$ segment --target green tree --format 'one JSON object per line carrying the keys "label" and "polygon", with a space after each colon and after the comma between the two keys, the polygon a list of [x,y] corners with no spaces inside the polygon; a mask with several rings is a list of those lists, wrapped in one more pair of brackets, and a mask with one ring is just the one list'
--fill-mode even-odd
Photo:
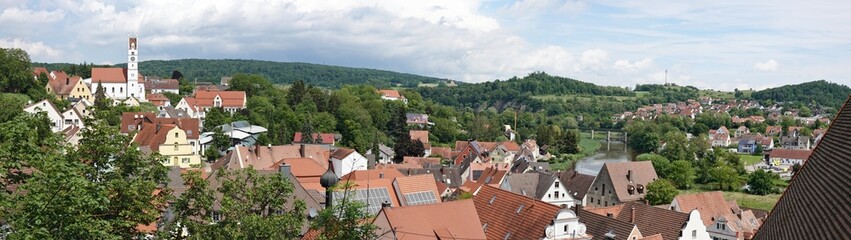
{"label": "green tree", "polygon": [[675,161],[678,160],[685,160],[690,161],[694,160],[695,156],[694,152],[692,150],[688,145],[688,141],[684,133],[675,130],[669,132],[664,135],[663,140],[666,144],[663,150],[661,150],[660,154],[668,159]]}
{"label": "green tree", "polygon": [[175,106],[181,101],[182,97],[181,95],[170,92],[163,92],[163,95],[167,98],[169,99],[171,105],[174,106]]}
{"label": "green tree", "polygon": [[[140,236],[135,226],[153,223],[158,217],[170,190],[157,191],[167,182],[166,170],[157,156],[144,156],[130,141],[129,137],[119,134],[116,128],[111,127],[102,121],[89,122],[89,128],[83,130],[80,144],[76,149],[53,146],[49,148],[34,148],[35,144],[19,145],[22,151],[38,151],[43,153],[32,155],[38,159],[25,159],[32,167],[32,176],[20,185],[21,192],[13,195],[12,203],[4,212],[4,219],[12,231],[8,237],[15,239],[130,239]],[[41,141],[33,139],[29,140],[19,139],[23,142]],[[57,139],[47,134],[46,139]],[[40,130],[26,135],[39,134]]]}
{"label": "green tree", "polygon": [[739,187],[741,187],[741,182],[737,173],[735,169],[727,165],[720,164],[709,170],[710,182],[716,190],[733,191],[738,190]]}
{"label": "green tree", "polygon": [[756,170],[758,171],[753,172],[750,176],[748,180],[749,190],[750,193],[758,195],[764,195],[774,193],[776,192],[772,180],[772,174],[765,171],[761,169]]}
{"label": "green tree", "polygon": [[288,104],[293,107],[299,105],[307,92],[308,88],[307,88],[302,80],[296,80],[296,82],[295,80],[290,88],[289,88],[287,96],[287,104]]}
{"label": "green tree", "polygon": [[670,204],[674,198],[679,194],[678,190],[666,179],[657,179],[647,185],[647,194],[645,195],[645,199],[648,200],[650,205]]}
{"label": "green tree", "polygon": [[27,93],[29,89],[35,87],[43,89],[44,86],[34,86],[35,81],[32,76],[31,63],[29,56],[24,50],[15,48],[8,49],[6,48],[0,48],[0,89],[2,92],[23,93]]}
{"label": "green tree", "polygon": [[558,147],[562,153],[575,154],[580,152],[579,145],[579,133],[576,129],[572,129],[564,132],[559,138]]}
{"label": "green tree", "polygon": [[642,161],[651,161],[653,166],[657,173],[660,178],[667,178],[668,174],[671,170],[671,163],[668,159],[663,156],[653,153],[645,153],[637,156],[635,160]]}
{"label": "green tree", "polygon": [[628,145],[640,153],[653,152],[658,149],[660,138],[658,126],[652,122],[648,121],[634,121],[626,126],[625,129],[629,137]]}
{"label": "green tree", "polygon": [[667,177],[677,188],[682,189],[690,189],[692,186],[696,177],[694,168],[692,166],[690,161],[681,160],[677,160],[672,162]]}
{"label": "green tree", "polygon": [[18,98],[8,95],[0,94],[0,123],[7,122],[11,121],[13,119],[17,116],[23,114],[23,108],[26,103],[25,96],[22,98]]}
{"label": "green tree", "polygon": [[108,109],[112,104],[112,99],[108,98],[106,95],[106,91],[100,80],[99,79],[96,90],[94,94],[94,105],[96,110],[101,111]]}
{"label": "green tree", "polygon": [[328,240],[337,239],[375,239],[379,236],[375,233],[377,226],[366,220],[371,217],[366,208],[365,203],[358,201],[354,201],[351,195],[355,193],[351,190],[354,186],[350,183],[341,183],[334,187],[334,191],[342,192],[342,197],[335,198],[332,207],[323,209],[315,220],[311,224],[311,228],[320,232],[319,239],[324,239]]}
{"label": "green tree", "polygon": [[290,197],[294,189],[292,183],[281,174],[276,171],[264,174],[251,168],[232,171],[220,170],[216,178],[222,185],[216,190],[222,194],[220,212],[222,220],[204,230],[203,235],[218,239],[266,239],[279,238],[290,239],[298,236],[303,222],[306,217],[304,216],[305,204],[299,200],[292,201]]}
{"label": "green tree", "polygon": [[214,107],[207,110],[204,121],[204,131],[209,132],[222,125],[228,124],[232,122],[230,114],[226,112],[221,108]]}

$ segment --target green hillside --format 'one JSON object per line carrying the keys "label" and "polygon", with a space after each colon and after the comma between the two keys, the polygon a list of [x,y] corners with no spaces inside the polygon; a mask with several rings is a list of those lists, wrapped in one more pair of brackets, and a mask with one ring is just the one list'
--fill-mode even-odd
{"label": "green hillside", "polygon": [[[218,82],[222,76],[230,76],[236,73],[257,74],[262,75],[275,83],[289,84],[297,80],[302,80],[311,85],[328,88],[338,88],[347,84],[367,84],[381,88],[394,86],[415,87],[421,83],[436,83],[447,80],[430,77],[427,77],[411,74],[380,70],[344,67],[292,62],[278,62],[254,60],[245,60],[227,59],[217,60],[195,59],[182,59],[180,60],[158,60],[144,61],[140,63],[140,70],[142,74],[147,75],[170,77],[174,70],[180,71],[186,80],[193,81]],[[126,64],[120,64],[116,66],[122,67]]]}
{"label": "green hillside", "polygon": [[835,83],[831,83],[823,80],[791,85],[787,85],[775,88],[771,88],[754,92],[750,95],[754,99],[763,101],[768,100],[772,100],[776,102],[799,102],[808,104],[813,103],[824,106],[838,108],[846,101],[851,93],[851,89],[847,86]]}

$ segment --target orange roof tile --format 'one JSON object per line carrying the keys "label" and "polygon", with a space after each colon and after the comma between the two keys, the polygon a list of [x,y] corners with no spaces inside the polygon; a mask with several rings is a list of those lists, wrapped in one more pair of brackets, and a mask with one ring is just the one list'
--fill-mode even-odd
{"label": "orange roof tile", "polygon": [[[476,208],[472,200],[462,200],[456,201],[434,204],[400,207],[383,208],[374,222],[375,223],[385,222],[390,226],[378,226],[383,228],[386,227],[394,229],[395,239],[485,239],[486,235],[483,231]],[[378,219],[382,217],[386,219]]]}
{"label": "orange roof tile", "polygon": [[122,68],[92,68],[92,83],[99,83],[97,82],[106,83],[127,83],[126,73],[126,69]]}
{"label": "orange roof tile", "polygon": [[352,181],[379,179],[394,179],[398,177],[403,177],[404,175],[396,169],[372,169],[368,170],[356,170],[349,173],[340,178],[345,181],[353,180]]}
{"label": "orange roof tile", "polygon": [[149,147],[153,151],[159,151],[159,146],[165,143],[168,131],[169,131],[177,126],[170,124],[165,124],[159,125],[152,123],[144,123],[142,130],[139,131],[133,139],[133,142],[138,144],[141,147]]}
{"label": "orange roof tile", "polygon": [[[395,177],[395,185],[398,186],[399,195],[403,196],[406,194],[421,192],[432,192],[435,198],[439,201],[440,197],[440,193],[438,189],[433,176],[428,174],[421,175],[405,176]],[[411,203],[406,203],[407,205]]]}
{"label": "orange roof tile", "polygon": [[421,130],[411,130],[409,131],[410,139],[413,141],[418,140],[425,144],[429,143],[429,131]]}
{"label": "orange roof tile", "polygon": [[243,91],[197,91],[194,97],[198,106],[205,107],[214,107],[214,101],[217,95],[222,101],[220,106],[224,107],[244,108],[246,103],[246,93]]}
{"label": "orange roof tile", "polygon": [[391,98],[405,98],[396,90],[379,90],[380,94],[383,96]]}
{"label": "orange roof tile", "polygon": [[509,233],[511,239],[539,239],[545,237],[546,228],[555,218],[560,210],[559,207],[536,199],[530,198],[494,187],[484,185],[473,198],[478,213],[482,224],[488,224],[487,228],[485,232],[487,239],[504,239]]}

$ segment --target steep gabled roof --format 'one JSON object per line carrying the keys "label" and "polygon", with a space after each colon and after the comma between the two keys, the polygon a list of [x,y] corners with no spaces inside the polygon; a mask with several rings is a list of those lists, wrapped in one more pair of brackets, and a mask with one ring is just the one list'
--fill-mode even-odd
{"label": "steep gabled roof", "polygon": [[154,151],[158,151],[160,145],[164,144],[166,140],[168,132],[174,128],[176,128],[176,126],[172,124],[164,124],[160,125],[152,123],[143,123],[142,131],[141,129],[133,139],[133,142],[138,144],[141,147],[147,147]]}
{"label": "steep gabled roof", "polygon": [[799,159],[805,159],[809,158],[813,151],[811,150],[786,149],[773,149],[770,154],[770,158],[776,158]]}
{"label": "steep gabled roof", "polygon": [[216,96],[220,97],[222,101],[221,103],[221,107],[233,107],[240,108],[245,107],[246,99],[246,93],[243,91],[196,91],[195,96],[196,104],[203,107],[213,107]]}
{"label": "steep gabled roof", "polygon": [[526,197],[493,187],[487,185],[483,185],[473,199],[482,224],[488,224],[484,232],[488,239],[505,239],[507,235],[511,239],[539,239],[545,237],[546,231],[546,227],[551,224],[561,209],[557,206],[535,199]]}
{"label": "steep gabled roof", "polygon": [[[603,216],[607,216],[608,212],[612,214],[614,219],[629,224],[635,224],[643,235],[647,235],[662,234],[664,239],[678,239],[685,224],[689,219],[689,214],[666,209],[653,207],[648,205],[633,202],[629,202],[618,206],[586,210],[586,212],[594,213]],[[582,217],[588,216],[584,214]]]}
{"label": "steep gabled roof", "polygon": [[753,239],[761,240],[766,239],[851,239],[851,187],[851,149],[849,145],[851,138],[851,97],[842,107],[821,141],[803,166],[793,178],[790,184]]}
{"label": "steep gabled roof", "polygon": [[485,235],[474,204],[472,200],[461,200],[456,201],[434,204],[388,208],[383,208],[377,217],[385,217],[386,222],[393,228],[396,239],[485,239]]}
{"label": "steep gabled roof", "polygon": [[580,200],[584,198],[594,181],[597,176],[582,174],[577,171],[573,171],[561,172],[558,173],[560,180],[564,186],[567,190],[569,195],[575,199]]}
{"label": "steep gabled roof", "polygon": [[619,239],[627,240],[629,235],[631,234],[636,227],[634,224],[618,220],[613,217],[609,217],[591,212],[581,208],[576,212],[580,222],[585,224],[587,228],[586,233],[593,236],[593,239],[606,239],[606,234],[613,234],[616,239],[621,240]]}
{"label": "steep gabled roof", "polygon": [[388,90],[379,90],[379,92],[382,96],[390,98],[404,99],[404,96],[401,95],[399,91],[390,89]]}
{"label": "steep gabled roof", "polygon": [[91,78],[93,84],[98,83],[126,83],[127,81],[126,73],[126,69],[122,68],[92,68],[91,73],[92,73]]}
{"label": "steep gabled roof", "polygon": [[615,194],[621,202],[631,201],[640,199],[645,194],[629,194],[628,187],[631,184],[637,188],[640,185],[646,186],[651,182],[658,178],[655,169],[650,161],[640,161],[638,162],[629,162],[605,163],[601,171],[601,172],[608,172],[608,175],[611,179],[612,187],[615,191]]}

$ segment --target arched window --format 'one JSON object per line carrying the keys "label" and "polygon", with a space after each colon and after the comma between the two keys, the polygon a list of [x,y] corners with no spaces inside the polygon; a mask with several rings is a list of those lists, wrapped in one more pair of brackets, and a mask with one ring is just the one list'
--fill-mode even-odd
{"label": "arched window", "polygon": [[114,92],[114,87],[112,87],[111,89],[111,93],[112,91],[114,94],[115,90]]}
{"label": "arched window", "polygon": [[178,138],[178,134],[179,135],[176,131],[174,135],[175,135],[175,138]]}
{"label": "arched window", "polygon": [[[174,142],[174,151],[178,151],[179,148],[178,143],[179,142]],[[176,160],[178,158],[175,158],[175,162]]]}

